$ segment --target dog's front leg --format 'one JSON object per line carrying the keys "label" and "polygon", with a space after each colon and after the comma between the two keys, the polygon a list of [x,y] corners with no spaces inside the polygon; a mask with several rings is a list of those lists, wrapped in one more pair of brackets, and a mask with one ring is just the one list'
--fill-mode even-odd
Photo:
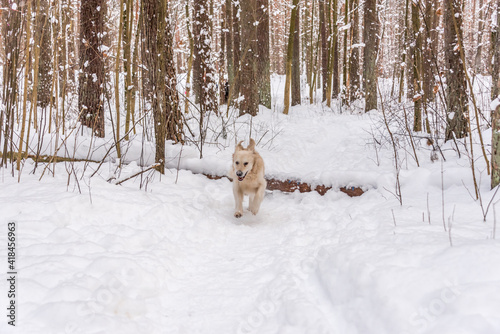
{"label": "dog's front leg", "polygon": [[[241,217],[243,213],[243,199],[244,195],[242,190],[239,188],[237,184],[236,183],[233,187],[233,191],[235,202],[235,212],[234,216],[237,218]],[[233,182],[239,182],[235,180],[234,180]]]}
{"label": "dog's front leg", "polygon": [[265,194],[265,192],[266,184],[259,186],[253,198],[254,199],[250,201],[249,210],[255,215],[258,213],[260,206]]}

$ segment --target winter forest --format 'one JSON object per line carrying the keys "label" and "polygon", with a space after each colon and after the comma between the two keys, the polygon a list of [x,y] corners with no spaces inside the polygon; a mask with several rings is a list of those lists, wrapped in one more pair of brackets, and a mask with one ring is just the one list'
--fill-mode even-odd
{"label": "winter forest", "polygon": [[[0,252],[2,333],[186,333],[333,334],[500,333],[500,244],[496,238],[500,175],[500,0],[0,0]],[[268,184],[258,213],[252,209],[254,196],[245,197],[243,215],[234,213],[238,181],[229,171],[236,166],[240,140],[245,147],[254,145],[264,162],[263,177]]]}

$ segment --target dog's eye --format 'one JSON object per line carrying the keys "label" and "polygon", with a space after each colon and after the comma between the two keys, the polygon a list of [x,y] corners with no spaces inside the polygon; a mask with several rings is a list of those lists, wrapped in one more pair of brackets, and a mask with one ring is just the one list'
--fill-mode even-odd
{"label": "dog's eye", "polygon": [[239,165],[239,163],[240,162],[236,161],[236,165]]}
{"label": "dog's eye", "polygon": [[248,164],[248,162],[246,162],[245,161],[244,166],[247,166]]}

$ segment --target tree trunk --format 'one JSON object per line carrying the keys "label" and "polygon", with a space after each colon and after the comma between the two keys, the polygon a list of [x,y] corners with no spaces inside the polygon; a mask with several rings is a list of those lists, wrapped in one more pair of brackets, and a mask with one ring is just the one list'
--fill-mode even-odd
{"label": "tree trunk", "polygon": [[[484,13],[483,4],[483,0],[479,0],[479,11],[478,16],[479,14],[478,26],[477,35],[476,52],[474,64],[475,73],[481,74],[482,72],[482,40],[484,21],[484,16],[483,11]],[[475,15],[475,13],[472,14]]]}
{"label": "tree trunk", "polygon": [[162,174],[165,169],[165,140],[169,139],[175,142],[182,141],[182,126],[177,94],[175,69],[173,59],[173,46],[172,29],[168,13],[167,1],[159,0],[143,0],[142,40],[143,64],[143,81],[145,98],[150,102],[153,114],[155,135],[155,162],[160,165],[156,168]]}
{"label": "tree trunk", "polygon": [[421,79],[422,66],[421,59],[422,41],[420,27],[419,10],[419,6],[412,2],[412,9],[411,13],[412,17],[412,39],[411,44],[413,45],[412,50],[412,58],[413,72],[411,85],[412,89],[414,106],[414,120],[413,131],[418,132],[422,131],[422,106]]}
{"label": "tree trunk", "polygon": [[230,88],[234,85],[234,59],[233,55],[234,51],[233,46],[233,16],[232,12],[233,6],[231,0],[225,0],[225,15],[226,15],[225,19],[226,25],[226,56],[227,66],[228,82]]}
{"label": "tree trunk", "polygon": [[194,53],[197,59],[199,68],[196,72],[198,76],[194,77],[195,85],[200,87],[200,109],[202,116],[209,112],[218,112],[216,74],[212,58],[211,43],[212,43],[210,30],[209,5],[205,0],[195,0],[193,11],[193,25],[195,26],[194,43]]}
{"label": "tree trunk", "polygon": [[322,101],[325,101],[327,98],[327,85],[329,73],[328,68],[329,59],[328,54],[329,56],[328,40],[326,20],[325,7],[325,0],[319,0],[319,10],[320,24],[321,46],[321,62],[322,84]]}
{"label": "tree trunk", "polygon": [[237,99],[240,93],[240,85],[241,73],[240,75],[241,67],[240,60],[241,56],[240,27],[240,14],[241,2],[233,2],[232,15],[233,13],[233,60],[234,76],[234,80],[233,85],[230,86],[230,97]]}
{"label": "tree trunk", "polygon": [[379,24],[377,16],[377,0],[366,0],[364,11],[364,26],[363,37],[365,46],[364,49],[363,85],[365,94],[365,112],[372,110],[377,108],[377,60],[379,40],[378,34],[379,28]]}
{"label": "tree trunk", "polygon": [[[344,101],[348,100],[347,99],[347,91],[349,87],[348,73],[349,63],[347,47],[348,45],[348,29],[345,29],[344,32],[343,65],[343,85],[342,92],[343,90],[342,99]],[[346,25],[348,24],[349,18],[348,14],[350,9],[349,7],[350,5],[349,0],[345,0],[344,9],[344,20]]]}
{"label": "tree trunk", "polygon": [[446,91],[447,117],[446,140],[453,139],[453,137],[462,138],[466,136],[468,131],[468,124],[467,120],[468,110],[468,99],[466,90],[467,86],[464,70],[459,50],[458,37],[463,41],[462,24],[462,11],[463,5],[462,0],[451,0],[444,3],[444,34],[446,67],[446,78],[447,86]]}
{"label": "tree trunk", "polygon": [[359,0],[352,0],[352,8],[351,31],[352,37],[351,52],[349,72],[350,81],[349,94],[349,100],[352,102],[360,97],[359,94],[360,87],[359,68],[359,6]]}
{"label": "tree trunk", "polygon": [[293,50],[295,26],[298,8],[299,0],[293,0],[290,23],[287,52],[286,65],[286,75],[284,97],[284,109],[283,113],[288,115],[290,103],[290,85],[292,73]]}
{"label": "tree trunk", "polygon": [[437,6],[436,0],[425,0],[424,17],[425,34],[426,38],[423,39],[423,48],[422,71],[422,85],[424,101],[423,100],[425,106],[430,102],[434,101],[434,94],[433,89],[435,80],[434,77],[437,73],[437,44],[438,34],[437,36],[438,15],[436,14]]}
{"label": "tree trunk", "polygon": [[255,5],[256,6],[255,2],[251,1],[240,1],[241,11],[241,58],[239,82],[240,82],[239,87],[240,93],[243,98],[240,104],[240,115],[247,113],[253,116],[257,115],[259,102],[259,93],[257,75],[257,61],[256,57],[257,53],[257,28],[254,23],[257,21]]}
{"label": "tree trunk", "polygon": [[257,35],[258,39],[257,52],[258,83],[259,91],[259,102],[267,108],[271,109],[271,94],[270,71],[270,60],[269,19],[269,0],[257,0],[257,20],[259,23],[257,27]]}
{"label": "tree trunk", "polygon": [[[300,79],[300,73],[301,75],[300,66],[300,16],[298,13],[295,17],[295,21],[293,47],[292,54],[293,52],[292,61],[291,94],[291,105],[293,106],[301,104]],[[300,11],[300,6],[295,10]]]}
{"label": "tree trunk", "polygon": [[496,30],[494,36],[496,39],[495,43],[492,43],[492,48],[494,49],[493,54],[493,59],[494,67],[493,65],[492,84],[492,99],[497,98],[500,94],[500,0],[497,0],[497,6],[496,13],[497,19]]}
{"label": "tree trunk", "polygon": [[49,5],[47,0],[40,0],[39,13],[37,13],[36,22],[35,40],[38,44],[39,52],[38,81],[37,94],[37,100],[38,106],[44,109],[49,105],[51,99],[52,73],[52,53],[51,32],[49,18]]}
{"label": "tree trunk", "polygon": [[495,187],[500,184],[500,104],[492,113],[492,155],[491,160],[492,164],[491,185],[492,190]]}
{"label": "tree trunk", "polygon": [[96,136],[101,137],[105,137],[104,120],[104,83],[105,79],[103,55],[102,52],[102,40],[104,29],[104,14],[103,12],[104,4],[103,0],[87,0],[82,2],[80,9],[80,37],[79,52],[80,66],[78,98],[78,110],[80,114],[80,119],[83,125],[91,128]]}
{"label": "tree trunk", "polygon": [[330,0],[329,7],[333,13],[333,17],[329,23],[331,35],[330,34],[329,49],[329,59],[328,74],[326,103],[329,108],[331,106],[331,102],[332,96],[337,97],[339,92],[338,67],[338,30],[336,22],[337,22],[337,0]]}

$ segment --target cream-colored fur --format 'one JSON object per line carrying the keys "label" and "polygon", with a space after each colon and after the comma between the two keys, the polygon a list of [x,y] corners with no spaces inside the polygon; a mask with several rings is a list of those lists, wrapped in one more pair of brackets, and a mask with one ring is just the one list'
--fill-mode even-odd
{"label": "cream-colored fur", "polygon": [[233,161],[232,168],[229,175],[233,182],[233,190],[235,201],[235,217],[240,218],[243,213],[243,199],[245,194],[249,196],[249,209],[254,215],[258,213],[262,201],[264,196],[267,183],[264,177],[265,171],[263,158],[255,151],[255,141],[250,138],[250,144],[246,149],[241,145],[242,141],[236,146],[233,156]]}

